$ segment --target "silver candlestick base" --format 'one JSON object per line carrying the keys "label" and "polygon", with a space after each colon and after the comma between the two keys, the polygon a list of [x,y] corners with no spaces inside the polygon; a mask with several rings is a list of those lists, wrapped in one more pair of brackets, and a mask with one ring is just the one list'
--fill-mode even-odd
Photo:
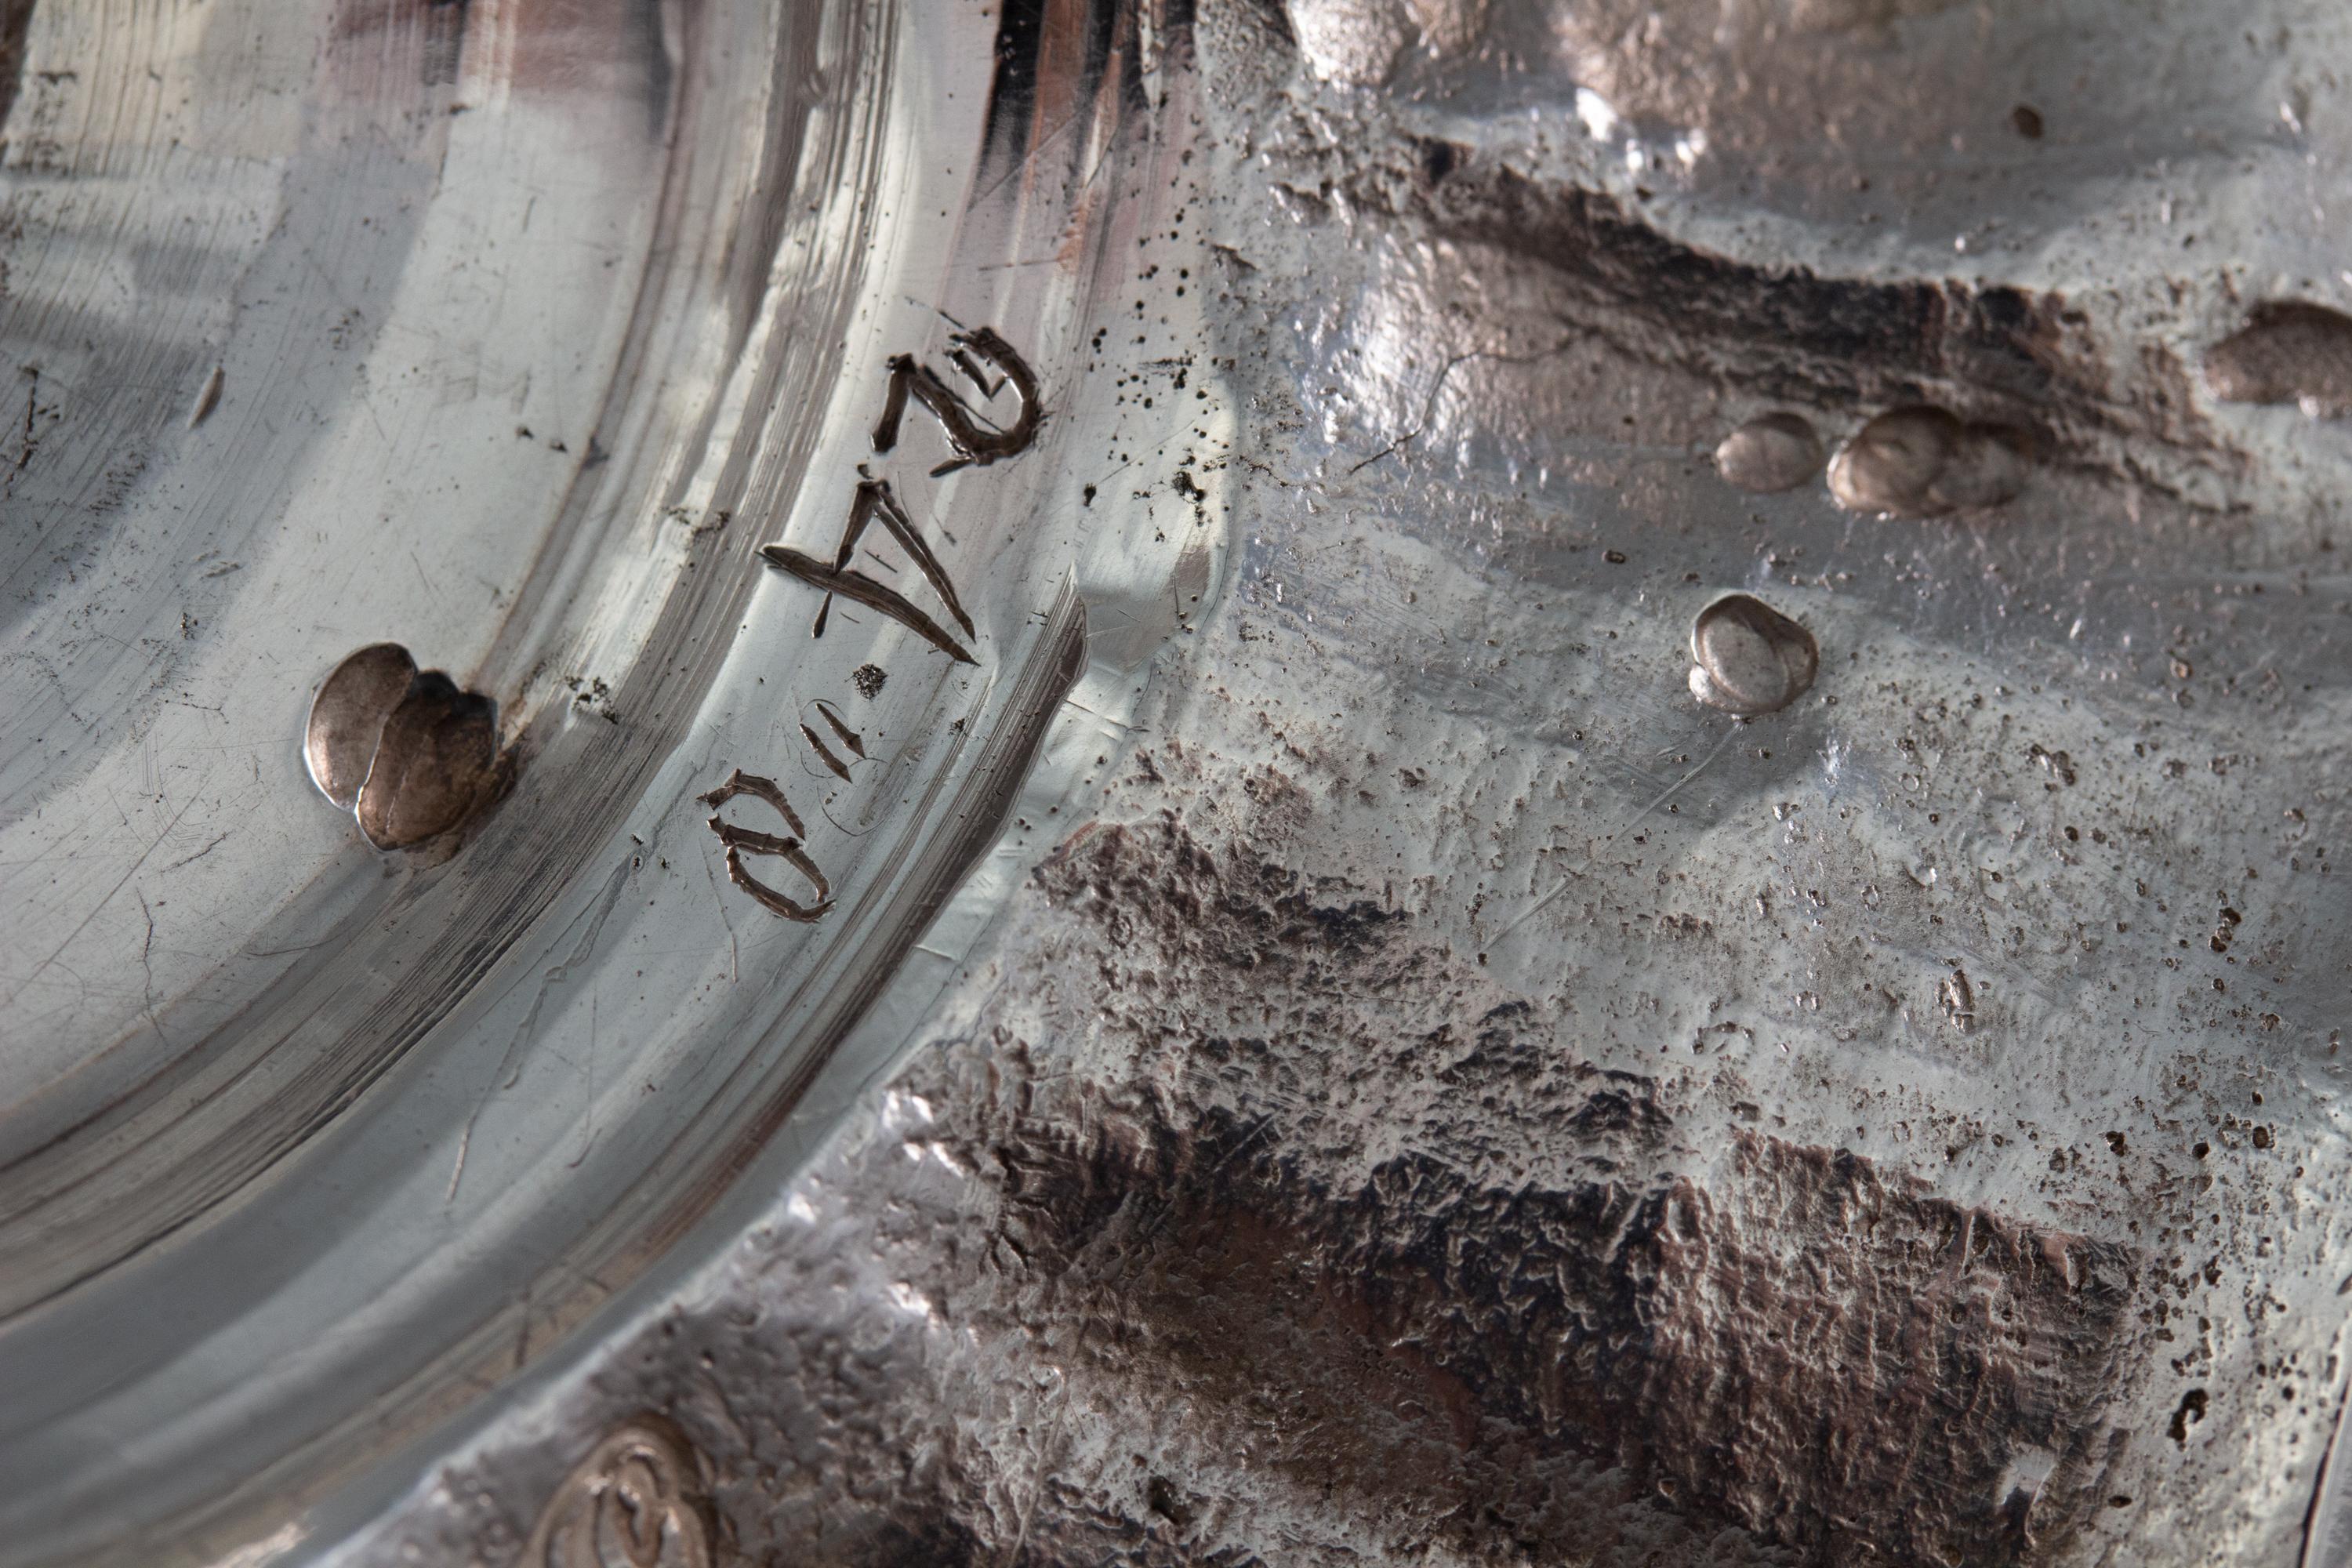
{"label": "silver candlestick base", "polygon": [[212,1],[197,10],[1,5],[0,349],[22,406],[0,429],[11,647],[0,673],[0,1564],[1833,1563],[2347,1563],[2352,1509],[2334,1471],[2345,1389],[2343,771],[2352,595],[2336,564],[2352,398],[2352,274],[2340,270],[2352,13],[2286,0],[2212,8],[1791,0],[1736,5],[1357,0],[557,7]]}

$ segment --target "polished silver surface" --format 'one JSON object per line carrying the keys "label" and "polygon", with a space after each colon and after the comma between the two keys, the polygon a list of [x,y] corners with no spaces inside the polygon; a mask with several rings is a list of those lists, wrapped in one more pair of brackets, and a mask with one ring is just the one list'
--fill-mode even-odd
{"label": "polished silver surface", "polygon": [[0,440],[8,637],[0,701],[0,1563],[2344,1563],[2345,1131],[2347,593],[2340,207],[2352,183],[2352,16],[2323,4],[1464,4],[1444,0],[305,5],[210,0],[199,7],[9,6],[0,338],[24,411]]}
{"label": "polished silver surface", "polygon": [[419,673],[413,658],[398,644],[378,643],[356,650],[330,671],[312,700],[305,729],[304,759],[313,783],[338,809],[353,811],[377,756],[386,724],[407,694]]}
{"label": "polished silver surface", "polygon": [[[1007,882],[991,847],[1060,730],[1113,726],[1130,697],[1125,670],[1171,636],[1217,554],[1205,526],[1164,527],[1125,489],[1087,503],[1070,470],[1124,433],[1118,407],[1078,399],[1101,255],[1131,251],[1135,214],[1087,194],[1119,102],[1082,71],[1055,111],[1068,168],[1024,163],[1030,130],[989,95],[994,22],[975,10],[918,19],[865,7],[293,6],[258,3],[182,9],[36,6],[8,136],[6,353],[27,411],[5,502],[12,562],[5,751],[8,935],[0,944],[0,1557],[184,1560],[242,1549],[527,1366],[689,1230],[756,1150],[793,1146],[813,1079],[872,1076],[887,1044],[835,1060],[856,1021],[917,1016]],[[387,710],[328,683],[353,648],[387,641],[435,666]],[[840,545],[873,594],[834,601],[761,558]],[[798,820],[712,823],[709,796],[746,774],[770,779]],[[902,528],[842,540],[867,471],[898,494]],[[792,867],[815,868],[825,890],[788,919]],[[957,625],[951,659],[896,604]],[[918,23],[953,48],[901,52]]]}

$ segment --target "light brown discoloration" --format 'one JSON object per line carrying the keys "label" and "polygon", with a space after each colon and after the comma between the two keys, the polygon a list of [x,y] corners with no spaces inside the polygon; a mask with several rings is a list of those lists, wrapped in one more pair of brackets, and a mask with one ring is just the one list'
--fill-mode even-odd
{"label": "light brown discoloration", "polygon": [[383,728],[373,761],[356,801],[357,820],[369,843],[383,849],[408,847],[445,832],[461,823],[492,791],[498,756],[496,707],[488,698],[460,690],[442,673],[431,670],[419,675]]}
{"label": "light brown discoloration", "polygon": [[381,733],[418,673],[406,649],[391,642],[364,646],[343,660],[321,685],[311,705],[305,740],[305,758],[312,781],[339,808],[353,809],[373,761]]}
{"label": "light brown discoloration", "polygon": [[312,780],[335,806],[353,813],[363,836],[379,849],[411,847],[458,826],[498,794],[502,776],[497,705],[486,696],[462,690],[440,670],[419,671],[408,651],[395,643],[379,643],[357,650],[334,669],[313,700],[305,737],[304,756]]}
{"label": "light brown discoloration", "polygon": [[2212,347],[2204,360],[2205,379],[2215,395],[2226,401],[2262,404],[2294,402],[2314,417],[2336,417],[2352,411],[2352,317],[2316,304],[2286,300],[2256,306],[2245,326]]}

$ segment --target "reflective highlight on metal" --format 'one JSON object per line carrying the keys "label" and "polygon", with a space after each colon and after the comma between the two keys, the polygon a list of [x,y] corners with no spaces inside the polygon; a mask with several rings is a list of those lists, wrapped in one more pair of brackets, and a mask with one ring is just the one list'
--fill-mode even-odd
{"label": "reflective highlight on metal", "polygon": [[443,671],[419,671],[406,651],[394,643],[363,647],[334,668],[313,698],[304,740],[304,758],[313,783],[337,807],[352,812],[362,835],[378,849],[411,848],[447,833],[494,803],[503,785],[496,701],[477,693],[460,691]]}
{"label": "reflective highlight on metal", "polygon": [[[1021,874],[998,840],[1023,814],[1051,816],[1036,770],[1125,721],[1139,668],[1200,607],[1223,552],[1205,511],[1121,490],[1088,504],[1074,474],[1134,435],[1118,401],[1081,402],[1102,295],[1162,205],[1135,195],[1134,60],[1054,63],[1049,121],[989,87],[998,19],[849,6],[328,6],[235,0],[200,11],[12,6],[24,56],[6,138],[8,270],[0,335],[26,411],[6,466],[14,644],[4,673],[9,933],[0,944],[0,1561],[184,1561],[329,1547],[450,1430],[511,1400],[487,1396],[675,1272],[748,1164],[804,1156],[857,1086],[882,1071]],[[821,640],[822,594],[763,565],[762,546],[829,560],[864,463],[907,524],[859,537]],[[757,775],[799,819],[708,821],[703,797]],[[953,659],[895,605],[955,625]],[[1002,68],[1035,70],[1037,37]]]}
{"label": "reflective highlight on metal", "polygon": [[1693,696],[1704,703],[1747,718],[1783,710],[1811,688],[1819,669],[1819,647],[1807,629],[1749,594],[1731,594],[1709,603],[1695,618],[1690,636],[1692,667],[1687,679]]}
{"label": "reflective highlight on metal", "polygon": [[1922,405],[1895,410],[1874,417],[1840,448],[1828,468],[1828,488],[1842,508],[1889,517],[1931,517],[1958,510],[1995,508],[2015,499],[2026,483],[2029,442],[2023,432],[1999,425],[1962,421],[1944,409]]}
{"label": "reflective highlight on metal", "polygon": [[2352,1561],[2344,1352],[2352,1205],[2344,1121],[2347,653],[2342,239],[2352,15],[2336,5],[1904,0],[866,0],[90,5],[1,4],[0,560],[0,1563],[1527,1563],[2338,1564]]}

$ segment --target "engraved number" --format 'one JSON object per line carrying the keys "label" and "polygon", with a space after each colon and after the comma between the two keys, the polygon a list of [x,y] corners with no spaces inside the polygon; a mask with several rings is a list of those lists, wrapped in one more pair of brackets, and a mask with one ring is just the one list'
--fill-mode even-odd
{"label": "engraved number", "polygon": [[[935,478],[966,466],[984,467],[1023,452],[1034,442],[1043,416],[1035,376],[1010,343],[991,329],[958,332],[950,340],[949,362],[984,402],[1010,391],[1015,405],[1013,420],[1001,426],[971,407],[940,375],[908,353],[891,357],[885,408],[872,433],[872,447],[878,455],[895,449],[910,397],[938,419],[953,458],[930,471]],[[868,530],[877,522],[908,556],[963,638],[976,640],[976,629],[947,571],[901,504],[889,483],[862,468],[848,515],[830,562],[775,542],[760,547],[764,561],[824,593],[811,635],[823,637],[836,595],[888,616],[961,664],[978,664],[966,643],[904,594],[857,568],[853,562]],[[707,824],[724,846],[729,879],[773,913],[791,920],[814,923],[833,908],[828,881],[803,847],[807,829],[773,780],[736,769],[720,787],[698,798],[714,809],[742,794],[768,803],[790,829],[788,837],[756,831],[728,823],[714,812]],[[761,881],[744,868],[746,854],[781,858],[814,888],[816,902],[804,905]],[[805,721],[801,735],[830,772],[847,782],[852,763]],[[857,761],[866,758],[863,741],[828,704],[817,709],[837,743]]]}
{"label": "engraved number", "polygon": [[898,592],[851,565],[856,548],[868,527],[877,521],[908,554],[967,637],[976,634],[947,573],[898,502],[887,479],[865,477],[859,484],[833,563],[827,563],[778,543],[762,546],[760,553],[772,564],[825,592],[812,633],[822,637],[836,594],[898,619],[960,663],[977,663],[966,647],[930,616]]}
{"label": "engraved number", "polygon": [[[1016,405],[1015,418],[1002,428],[974,411],[939,374],[907,353],[893,356],[885,408],[871,435],[874,451],[886,454],[895,448],[910,396],[937,417],[954,457],[931,471],[934,478],[967,465],[986,466],[1025,450],[1034,442],[1042,416],[1034,376],[1016,351],[992,329],[981,328],[951,338],[949,361],[985,400],[1010,389]],[[761,547],[766,563],[824,592],[812,635],[822,637],[836,595],[898,620],[958,662],[977,664],[966,644],[902,593],[852,565],[866,530],[877,521],[907,554],[966,639],[976,638],[975,629],[945,568],[918,530],[887,480],[860,468],[861,479],[834,556],[829,563],[777,542]]]}
{"label": "engraved number", "polygon": [[[938,418],[955,458],[930,470],[934,478],[965,466],[985,466],[1021,452],[1034,441],[1041,416],[1034,377],[1016,351],[992,330],[982,328],[953,337],[949,360],[983,398],[992,398],[1010,384],[1018,409],[1013,423],[1000,429],[975,414],[937,374],[907,353],[888,361],[891,374],[885,410],[872,435],[873,448],[877,454],[889,452],[896,443],[909,395]],[[998,374],[992,386],[974,358],[985,360]]]}
{"label": "engraved number", "polygon": [[[715,811],[707,823],[726,847],[725,861],[730,879],[772,912],[788,919],[814,923],[833,908],[827,879],[802,847],[806,829],[773,780],[736,769],[720,787],[699,797],[703,803],[715,808],[740,795],[750,795],[771,805],[791,829],[791,837],[782,837],[743,828],[724,821]],[[782,858],[814,888],[818,902],[805,906],[766,885],[745,870],[742,857],[747,853]]]}

